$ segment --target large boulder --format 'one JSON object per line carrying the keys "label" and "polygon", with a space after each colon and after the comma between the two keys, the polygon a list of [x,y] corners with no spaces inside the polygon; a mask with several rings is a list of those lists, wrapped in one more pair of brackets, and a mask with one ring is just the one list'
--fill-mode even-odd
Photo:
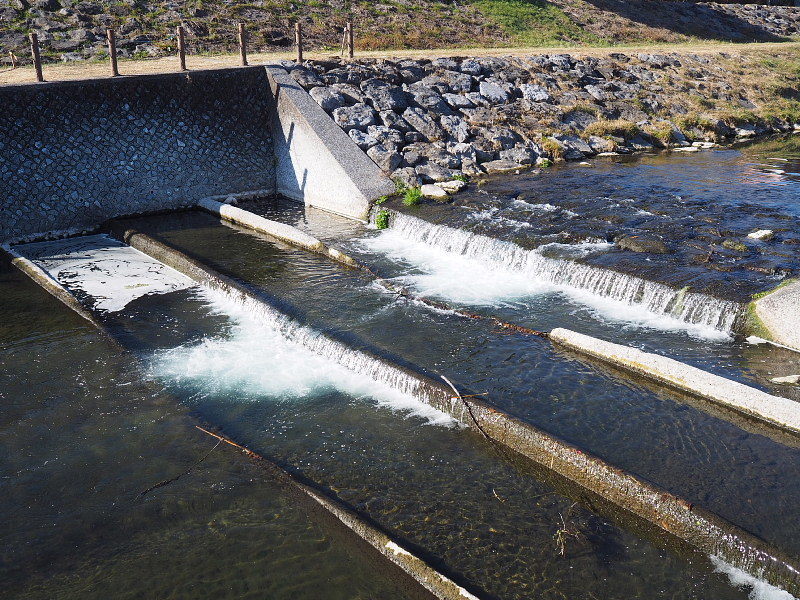
{"label": "large boulder", "polygon": [[348,132],[349,137],[363,150],[367,150],[369,148],[378,144],[378,141],[373,137],[357,129],[350,129]]}
{"label": "large boulder", "polygon": [[365,104],[356,104],[352,106],[336,108],[333,112],[333,119],[341,128],[347,131],[355,128],[362,131],[366,130],[368,126],[375,124],[375,111]]}
{"label": "large boulder", "polygon": [[529,147],[520,145],[507,150],[503,150],[499,153],[500,159],[514,162],[520,165],[530,165],[536,163],[539,154]]}
{"label": "large boulder", "polygon": [[523,98],[531,102],[549,102],[551,99],[551,95],[545,87],[535,84],[522,84],[519,88]]}
{"label": "large boulder", "polygon": [[479,86],[479,94],[493,104],[504,104],[508,102],[510,98],[508,91],[496,80],[488,79],[489,80],[482,81]]}
{"label": "large boulder", "polygon": [[363,93],[369,100],[375,109],[379,111],[392,111],[401,112],[408,106],[408,102],[406,94],[403,90],[378,79],[369,79],[361,83],[361,89]]}
{"label": "large boulder", "polygon": [[413,97],[413,103],[419,107],[438,114],[453,114],[453,112],[439,93],[429,88],[417,84],[408,87],[408,91]]}
{"label": "large boulder", "polygon": [[329,113],[336,109],[346,105],[346,101],[343,95],[332,88],[320,86],[311,89],[309,93],[314,100],[319,104],[322,109]]}
{"label": "large boulder", "polygon": [[432,183],[449,180],[453,179],[457,173],[449,169],[433,163],[429,163],[417,166],[414,170],[424,183]]}
{"label": "large boulder", "polygon": [[368,149],[367,154],[376,164],[380,168],[386,172],[391,172],[398,168],[402,162],[403,158],[399,153],[383,146],[381,143]]}
{"label": "large boulder", "polygon": [[443,115],[440,120],[440,124],[450,137],[454,139],[458,142],[465,142],[470,137],[468,124],[460,117],[453,115]]}
{"label": "large boulder", "polygon": [[416,107],[409,107],[403,112],[403,117],[410,126],[429,140],[443,139],[444,135],[442,129],[427,112],[420,108]]}

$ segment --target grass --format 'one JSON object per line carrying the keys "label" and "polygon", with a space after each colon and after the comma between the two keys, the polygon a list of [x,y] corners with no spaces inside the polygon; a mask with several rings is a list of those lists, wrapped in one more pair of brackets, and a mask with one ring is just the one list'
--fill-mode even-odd
{"label": "grass", "polygon": [[603,45],[601,39],[585,30],[575,23],[557,6],[541,0],[475,0],[473,3],[483,14],[496,23],[518,44],[531,46],[562,45],[567,43]]}
{"label": "grass", "polygon": [[610,137],[608,136],[620,137],[627,140],[634,137],[640,133],[639,127],[634,122],[618,119],[620,120],[600,120],[590,124],[585,128],[584,132],[587,136]]}
{"label": "grass", "polygon": [[413,188],[408,188],[404,191],[402,202],[404,206],[415,206],[419,204],[422,198],[422,193],[420,187],[411,187]]}

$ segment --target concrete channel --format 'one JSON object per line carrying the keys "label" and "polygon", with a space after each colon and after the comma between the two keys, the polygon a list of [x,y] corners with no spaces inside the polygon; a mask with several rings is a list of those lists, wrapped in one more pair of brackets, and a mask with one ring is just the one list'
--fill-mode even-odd
{"label": "concrete channel", "polygon": [[[800,594],[800,559],[786,555],[755,536],[715,514],[621,469],[499,409],[464,390],[456,390],[436,375],[375,349],[360,345],[357,352],[379,362],[385,370],[414,380],[403,391],[410,393],[509,450],[546,468],[689,544],[704,554],[717,557],[751,574],[795,594]],[[206,286],[256,302],[292,318],[291,307],[222,274],[147,234],[122,227],[111,231],[114,236]],[[337,340],[333,334],[324,334],[341,348],[346,348],[353,340]]]}

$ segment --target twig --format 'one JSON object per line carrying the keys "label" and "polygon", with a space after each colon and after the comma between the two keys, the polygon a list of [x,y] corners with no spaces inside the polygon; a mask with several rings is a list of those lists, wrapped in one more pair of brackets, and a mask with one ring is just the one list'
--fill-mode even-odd
{"label": "twig", "polygon": [[220,438],[218,442],[201,458],[182,473],[172,478],[160,482],[140,492],[138,496],[141,497],[154,490],[167,485],[176,481],[189,473],[206,459],[224,440]]}

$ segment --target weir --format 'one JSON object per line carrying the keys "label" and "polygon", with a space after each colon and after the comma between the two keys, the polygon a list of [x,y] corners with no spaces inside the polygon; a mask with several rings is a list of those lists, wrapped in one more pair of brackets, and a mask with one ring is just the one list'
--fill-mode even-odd
{"label": "weir", "polygon": [[547,283],[558,289],[583,291],[600,297],[643,308],[651,313],[667,316],[692,324],[708,326],[726,333],[731,333],[741,326],[744,307],[737,303],[673,287],[609,269],[600,268],[570,260],[546,257],[536,250],[527,250],[511,242],[434,223],[392,209],[389,223],[392,230],[411,240],[427,244],[446,251],[487,262],[500,268],[523,274],[533,281]]}

